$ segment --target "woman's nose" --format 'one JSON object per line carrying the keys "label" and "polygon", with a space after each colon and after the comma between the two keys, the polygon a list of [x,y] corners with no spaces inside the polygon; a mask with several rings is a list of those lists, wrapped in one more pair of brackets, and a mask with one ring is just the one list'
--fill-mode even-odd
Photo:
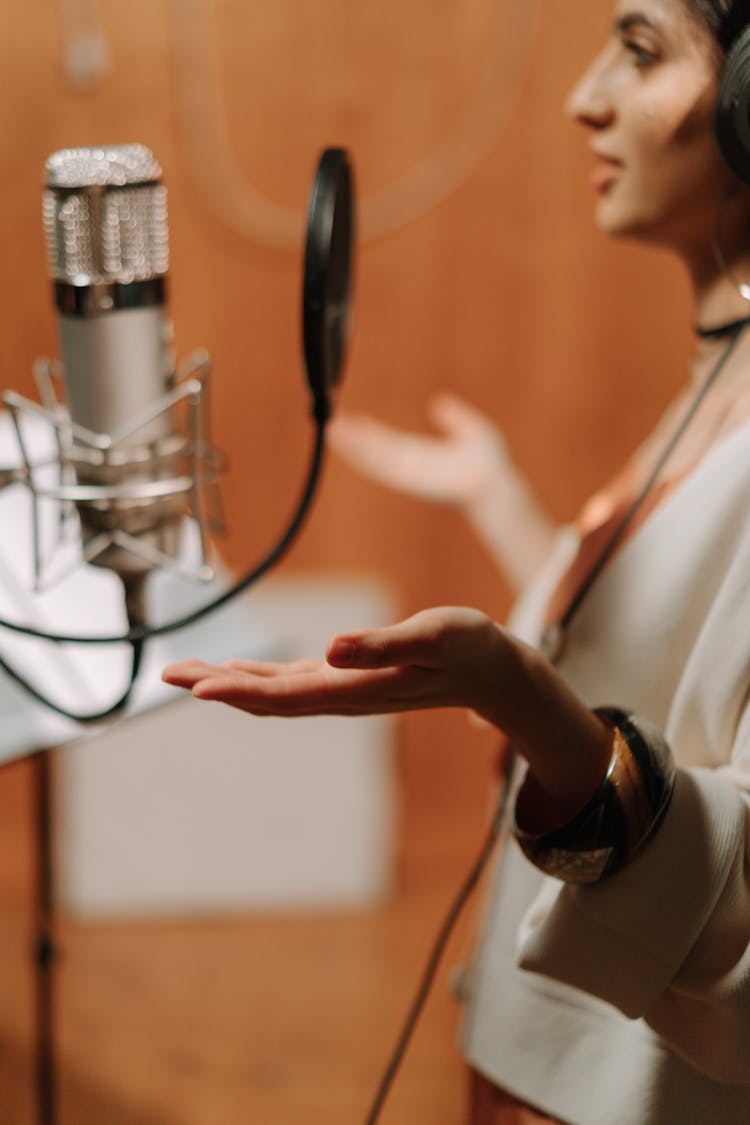
{"label": "woman's nose", "polygon": [[566,104],[566,111],[571,118],[581,124],[591,127],[602,127],[610,122],[614,113],[612,101],[608,93],[608,84],[606,80],[606,59],[600,55],[582,76],[569,94]]}

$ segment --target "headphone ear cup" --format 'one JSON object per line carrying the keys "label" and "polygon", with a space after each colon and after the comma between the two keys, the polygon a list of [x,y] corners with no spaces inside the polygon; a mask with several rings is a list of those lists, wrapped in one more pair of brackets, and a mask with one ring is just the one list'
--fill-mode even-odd
{"label": "headphone ear cup", "polygon": [[721,153],[731,169],[744,182],[750,183],[750,24],[744,30],[733,44],[726,58],[715,111],[715,132]]}

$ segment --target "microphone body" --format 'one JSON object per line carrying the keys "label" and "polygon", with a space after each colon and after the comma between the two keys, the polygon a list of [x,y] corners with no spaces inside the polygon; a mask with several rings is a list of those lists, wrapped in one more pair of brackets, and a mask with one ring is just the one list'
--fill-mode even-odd
{"label": "microphone body", "polygon": [[[60,315],[58,323],[68,411],[73,424],[98,433],[114,433],[132,417],[144,411],[169,390],[173,371],[172,352],[168,344],[169,323],[162,308],[120,310],[92,316]],[[130,440],[136,444],[161,436],[168,430],[168,420],[162,417]]]}

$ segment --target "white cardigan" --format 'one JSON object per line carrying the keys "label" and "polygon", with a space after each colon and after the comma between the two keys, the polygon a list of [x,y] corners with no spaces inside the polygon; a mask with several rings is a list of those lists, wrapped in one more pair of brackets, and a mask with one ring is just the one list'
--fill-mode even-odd
{"label": "white cardigan", "polygon": [[[750,1125],[750,817],[750,423],[720,441],[624,544],[597,581],[572,624],[559,670],[591,706],[613,704],[646,716],[664,731],[679,766],[675,796],[659,832],[633,863],[598,886],[572,887],[538,874],[510,839],[499,863],[481,951],[472,975],[471,999],[465,1029],[465,1053],[472,1064],[500,1086],[570,1125]],[[573,532],[566,532],[551,564],[520,603],[510,626],[529,641],[537,638],[541,612],[577,545]]]}

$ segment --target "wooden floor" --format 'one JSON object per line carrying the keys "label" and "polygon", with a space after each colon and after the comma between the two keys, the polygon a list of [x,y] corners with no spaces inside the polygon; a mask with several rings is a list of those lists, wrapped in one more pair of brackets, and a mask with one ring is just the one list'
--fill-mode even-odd
{"label": "wooden floor", "polygon": [[[388,903],[359,912],[241,917],[95,925],[56,920],[60,955],[55,975],[57,1084],[55,1125],[359,1125],[364,1122],[370,1102],[412,996],[435,933],[479,843],[474,830],[456,835],[438,863],[422,837],[420,856],[402,856],[399,888]],[[33,887],[34,880],[33,785],[28,762],[0,770],[0,1124],[37,1125],[34,1059]],[[463,1120],[465,1075],[457,1047],[461,1012],[450,993],[449,978],[470,947],[473,922],[468,916],[452,938],[430,1000],[380,1120],[385,1125],[459,1125]]]}

